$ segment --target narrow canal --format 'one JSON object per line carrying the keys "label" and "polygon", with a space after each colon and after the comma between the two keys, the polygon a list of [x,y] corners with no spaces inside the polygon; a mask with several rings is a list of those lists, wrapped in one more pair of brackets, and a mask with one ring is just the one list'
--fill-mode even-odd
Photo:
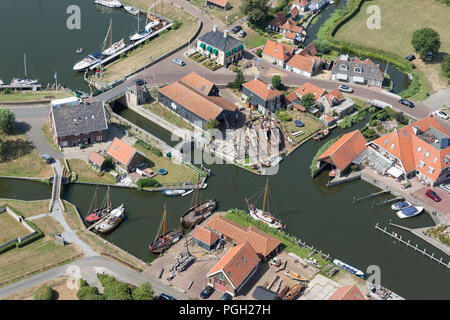
{"label": "narrow canal", "polygon": [[[310,140],[288,158],[283,160],[278,174],[269,177],[270,192],[269,201],[271,211],[280,217],[288,227],[287,232],[335,257],[364,270],[372,264],[381,267],[381,283],[408,299],[450,299],[448,284],[450,280],[449,271],[409,248],[393,241],[374,229],[376,223],[386,227],[391,219],[395,223],[411,227],[418,227],[432,225],[432,221],[427,214],[408,220],[400,220],[387,205],[371,209],[371,200],[366,200],[356,204],[352,203],[353,196],[366,195],[379,189],[363,181],[357,181],[330,188],[325,187],[328,178],[326,171],[313,180],[309,175],[309,167],[312,157],[323,142],[318,143]],[[148,246],[154,239],[160,225],[164,203],[167,203],[169,228],[176,227],[182,212],[192,205],[192,197],[167,198],[158,193],[136,191],[112,188],[112,197],[114,207],[124,203],[127,209],[127,218],[116,231],[105,238],[145,261],[151,260],[155,256],[150,256]],[[209,166],[214,174],[208,180],[208,188],[200,192],[201,199],[217,198],[220,211],[232,208],[245,208],[244,198],[252,196],[263,188],[266,177],[256,175],[231,165],[216,165]],[[41,184],[3,178],[0,182],[0,198],[16,197],[29,200],[47,198],[51,195],[49,187]],[[95,187],[82,185],[73,185],[64,188],[64,198],[75,204],[84,216],[88,211]],[[414,243],[448,260],[443,253],[404,231],[394,230]],[[328,139],[359,127],[364,123],[344,131],[336,129]],[[105,188],[101,188],[100,195],[105,193]],[[380,201],[390,196],[376,198]]]}

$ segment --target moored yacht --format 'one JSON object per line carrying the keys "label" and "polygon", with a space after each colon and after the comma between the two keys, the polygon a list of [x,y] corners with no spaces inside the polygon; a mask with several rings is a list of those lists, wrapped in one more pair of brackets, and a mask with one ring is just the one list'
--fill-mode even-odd
{"label": "moored yacht", "polygon": [[124,4],[124,9],[129,13],[133,15],[137,15],[139,14],[139,10],[131,6],[125,5]]}
{"label": "moored yacht", "polygon": [[122,7],[122,3],[120,1],[116,0],[95,0],[94,3],[108,7],[113,8],[118,8]]}
{"label": "moored yacht", "polygon": [[357,276],[364,277],[365,273],[360,270],[348,264],[337,259],[334,259],[333,262],[335,264],[340,268],[350,273],[357,275]]}
{"label": "moored yacht", "polygon": [[409,202],[405,201],[400,201],[402,202],[398,202],[392,205],[391,208],[393,210],[401,210],[406,208],[412,205]]}
{"label": "moored yacht", "polygon": [[397,212],[397,216],[402,219],[407,218],[413,217],[419,214],[423,211],[423,207],[417,206],[410,206]]}
{"label": "moored yacht", "polygon": [[101,61],[102,60],[102,56],[101,53],[97,52],[98,53],[94,53],[86,57],[82,60],[78,62],[73,66],[73,70],[76,71],[83,71],[87,69],[91,66]]}

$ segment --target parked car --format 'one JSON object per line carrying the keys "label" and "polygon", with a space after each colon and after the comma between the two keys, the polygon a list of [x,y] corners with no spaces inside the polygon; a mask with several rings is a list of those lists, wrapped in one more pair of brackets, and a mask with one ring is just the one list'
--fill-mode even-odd
{"label": "parked car", "polygon": [[185,64],[183,60],[179,58],[174,58],[172,61],[176,64],[181,65],[179,66],[184,66]]}
{"label": "parked car", "polygon": [[350,87],[342,84],[338,86],[339,90],[344,92],[351,93],[353,92],[353,89]]}
{"label": "parked car", "polygon": [[411,54],[406,57],[405,58],[406,60],[411,61],[415,60],[415,58],[416,58],[414,54]]}
{"label": "parked car", "polygon": [[234,34],[235,34],[240,31],[242,30],[242,26],[238,25],[236,25],[236,26],[232,28],[231,32]]}
{"label": "parked car", "polygon": [[144,85],[146,83],[145,80],[141,79],[137,79],[133,82],[137,85]]}
{"label": "parked car", "polygon": [[176,300],[175,298],[169,295],[162,293],[159,296],[159,300]]}
{"label": "parked car", "polygon": [[441,184],[439,187],[445,191],[450,194],[450,185],[446,184]]}
{"label": "parked car", "polygon": [[246,32],[243,30],[241,30],[238,35],[240,38],[244,38],[246,36]]}
{"label": "parked car", "polygon": [[433,60],[433,53],[431,52],[427,52],[426,54],[425,61],[430,62]]}
{"label": "parked car", "polygon": [[46,161],[47,164],[49,164],[53,162],[54,162],[53,156],[52,158],[50,155],[46,154],[42,154],[41,158],[45,161]]}
{"label": "parked car", "polygon": [[414,103],[412,101],[404,99],[400,99],[399,102],[399,103],[407,106],[411,108],[415,107],[414,106]]}
{"label": "parked car", "polygon": [[435,114],[436,115],[440,117],[445,120],[448,120],[449,118],[449,117],[445,112],[441,111],[436,111]]}
{"label": "parked car", "polygon": [[437,202],[441,201],[441,199],[438,194],[430,189],[428,189],[425,194],[432,199]]}
{"label": "parked car", "polygon": [[226,293],[219,299],[222,300],[232,300],[233,298],[233,296],[228,293]]}
{"label": "parked car", "polygon": [[211,295],[215,290],[214,288],[210,286],[206,286],[202,292],[200,293],[200,297],[204,299],[206,299],[211,296]]}

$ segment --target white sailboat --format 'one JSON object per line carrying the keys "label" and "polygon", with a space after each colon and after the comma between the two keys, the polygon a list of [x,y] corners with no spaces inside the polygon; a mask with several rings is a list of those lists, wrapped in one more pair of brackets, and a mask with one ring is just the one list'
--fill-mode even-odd
{"label": "white sailboat", "polygon": [[122,7],[122,3],[120,1],[116,0],[95,0],[94,3],[105,6],[111,8],[118,8]]}
{"label": "white sailboat", "polygon": [[[148,35],[152,32],[151,28],[149,29],[145,28],[142,30],[140,30],[140,22],[139,15],[137,15],[138,25],[137,32],[134,34],[130,36],[130,40],[133,41],[137,41],[143,38]],[[147,26],[147,22],[149,21],[145,21]],[[138,5],[139,7],[139,2]],[[148,20],[148,16],[147,19]]]}
{"label": "white sailboat", "polygon": [[[118,52],[124,48],[125,48],[126,44],[125,45],[124,39],[119,40],[121,41],[115,42],[113,45],[112,40],[112,19],[110,19],[110,23],[108,31],[102,46],[103,51],[102,52],[103,55],[108,56],[112,55]],[[106,50],[105,47],[108,36],[109,36],[109,46]]]}
{"label": "white sailboat", "polygon": [[91,66],[101,61],[102,60],[102,56],[101,53],[97,52],[98,53],[94,53],[86,57],[82,60],[78,62],[73,66],[73,70],[76,71],[83,71],[87,69]]}
{"label": "white sailboat", "polygon": [[24,54],[24,69],[25,71],[24,78],[21,79],[17,78],[13,78],[11,81],[11,85],[18,86],[27,86],[40,84],[38,80],[27,79],[27,71],[26,54]]}

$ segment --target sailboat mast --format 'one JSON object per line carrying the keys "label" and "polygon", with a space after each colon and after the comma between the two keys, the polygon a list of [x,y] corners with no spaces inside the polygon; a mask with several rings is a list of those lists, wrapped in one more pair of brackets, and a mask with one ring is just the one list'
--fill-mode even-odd
{"label": "sailboat mast", "polygon": [[194,210],[194,214],[196,213],[197,209],[198,194],[199,186],[199,179],[197,179],[196,189],[195,198]]}
{"label": "sailboat mast", "polygon": [[165,236],[166,220],[166,205],[164,205],[164,220],[163,235],[163,241],[162,241],[164,244],[165,240]]}
{"label": "sailboat mast", "polygon": [[112,46],[112,17],[110,20],[110,49]]}
{"label": "sailboat mast", "polygon": [[98,210],[97,209],[97,204],[98,206],[97,201],[98,189],[98,185],[95,192],[95,206],[94,211]]}
{"label": "sailboat mast", "polygon": [[24,64],[25,74],[25,78],[27,78],[27,71],[26,58],[26,54],[24,54]]}
{"label": "sailboat mast", "polygon": [[265,190],[263,202],[262,211],[264,212],[267,195],[268,189],[268,177],[266,180]]}

